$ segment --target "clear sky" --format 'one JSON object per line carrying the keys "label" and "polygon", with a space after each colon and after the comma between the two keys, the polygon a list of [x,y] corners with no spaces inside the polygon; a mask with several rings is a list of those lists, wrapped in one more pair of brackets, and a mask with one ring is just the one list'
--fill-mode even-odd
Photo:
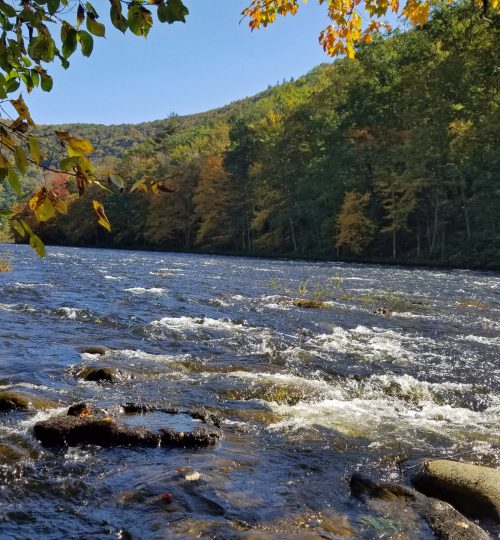
{"label": "clear sky", "polygon": [[[70,59],[71,65],[67,72],[55,65],[48,68],[54,79],[54,87],[50,94],[37,89],[30,95],[23,94],[34,119],[38,124],[78,122],[110,124],[147,121],[164,118],[171,113],[185,114],[204,111],[256,93],[284,79],[301,76],[320,63],[331,61],[318,43],[318,34],[328,23],[325,7],[313,2],[303,5],[296,16],[281,18],[271,27],[251,32],[245,20],[240,23],[240,13],[247,4],[244,0],[190,0],[185,2],[190,11],[186,24],[155,24],[147,39],[135,36],[128,31],[124,36],[109,23],[106,30],[106,39],[95,38],[94,52],[90,58],[83,58],[78,50]],[[101,0],[94,3],[97,9],[101,8],[103,21],[108,23],[108,1]]]}

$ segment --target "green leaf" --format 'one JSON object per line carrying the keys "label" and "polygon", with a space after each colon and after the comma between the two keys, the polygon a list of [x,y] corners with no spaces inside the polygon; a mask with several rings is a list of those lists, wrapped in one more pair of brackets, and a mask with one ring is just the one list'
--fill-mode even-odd
{"label": "green leaf", "polygon": [[63,22],[61,29],[62,52],[64,58],[69,58],[73,53],[76,49],[77,45],[77,30],[72,27],[67,23]]}
{"label": "green leaf", "polygon": [[93,48],[93,44],[94,42],[92,37],[89,33],[84,30],[80,30],[78,33],[78,40],[80,41],[82,53],[85,57],[89,57],[91,55]]}
{"label": "green leaf", "polygon": [[80,156],[70,156],[72,157],[67,157],[60,160],[59,167],[60,165],[61,170],[65,171],[69,171],[70,170],[74,167],[79,164],[80,160]]}
{"label": "green leaf", "polygon": [[97,21],[92,13],[87,13],[87,17],[86,22],[87,30],[92,34],[98,37],[105,37],[105,26]]}
{"label": "green leaf", "polygon": [[113,25],[124,34],[128,27],[127,19],[123,16],[122,11],[121,0],[111,0],[110,17]]}
{"label": "green leaf", "polygon": [[109,183],[113,183],[115,185],[120,189],[124,189],[125,185],[124,186],[124,182],[122,179],[112,175],[108,175],[108,181]]}
{"label": "green leaf", "polygon": [[34,87],[38,87],[40,82],[39,72],[34,69],[32,69],[31,72],[31,77]]}
{"label": "green leaf", "polygon": [[28,46],[28,54],[37,63],[41,61],[49,63],[54,59],[56,49],[54,40],[51,37],[47,29],[45,27],[40,31],[39,35],[31,40]]}
{"label": "green leaf", "polygon": [[167,5],[159,5],[157,15],[160,22],[166,22],[170,24],[177,22],[185,22],[185,18],[189,13],[188,8],[183,4],[181,0],[167,0]]}
{"label": "green leaf", "polygon": [[22,175],[25,175],[27,170],[28,164],[28,160],[26,154],[24,150],[21,146],[16,146],[14,150],[15,150],[15,159],[16,165],[19,171]]}
{"label": "green leaf", "polygon": [[9,78],[6,82],[5,89],[7,93],[11,93],[16,91],[19,89],[20,83],[16,78]]}
{"label": "green leaf", "polygon": [[59,58],[61,62],[61,66],[66,70],[70,65],[70,62],[59,53],[56,53],[57,57]]}
{"label": "green leaf", "polygon": [[39,165],[41,160],[41,156],[39,147],[38,138],[34,136],[29,136],[28,139],[30,153],[33,160],[37,165]]}
{"label": "green leaf", "polygon": [[136,35],[146,37],[153,23],[151,12],[142,6],[134,4],[129,7],[128,14],[128,24],[131,31]]}
{"label": "green leaf", "polygon": [[8,170],[7,179],[9,184],[14,192],[19,196],[22,196],[22,189],[20,181],[13,167],[9,165]]}
{"label": "green leaf", "polygon": [[84,8],[80,3],[77,9],[77,27],[80,27],[83,22],[85,18],[85,10]]}
{"label": "green leaf", "polygon": [[22,226],[26,232],[27,234],[32,235],[33,233],[32,229],[26,221],[22,219],[19,219],[19,222]]}
{"label": "green leaf", "polygon": [[51,76],[46,73],[48,72],[43,71],[40,73],[41,81],[41,86],[42,90],[48,92],[52,90],[53,84],[53,80]]}
{"label": "green leaf", "polygon": [[7,218],[13,217],[14,213],[12,210],[8,209],[0,209],[0,217]]}
{"label": "green leaf", "polygon": [[61,2],[59,1],[61,0],[47,0],[47,8],[50,15],[52,15],[56,13],[59,8]]}
{"label": "green leaf", "polygon": [[0,2],[0,11],[7,17],[16,17],[17,14],[15,9],[9,4],[5,2],[1,1],[3,2]]}
{"label": "green leaf", "polygon": [[90,2],[86,2],[85,6],[88,12],[93,15],[93,17],[97,19],[99,17],[97,12],[93,6]]}
{"label": "green leaf", "polygon": [[35,234],[31,234],[30,237],[29,241],[31,246],[34,250],[41,258],[45,257],[46,253],[46,249],[44,244],[40,238],[40,237]]}
{"label": "green leaf", "polygon": [[34,86],[34,84],[30,72],[26,72],[21,74],[22,81],[24,82],[25,86],[30,93]]}
{"label": "green leaf", "polygon": [[16,220],[12,220],[11,223],[12,226],[17,233],[23,238],[26,236],[26,232],[20,221]]}

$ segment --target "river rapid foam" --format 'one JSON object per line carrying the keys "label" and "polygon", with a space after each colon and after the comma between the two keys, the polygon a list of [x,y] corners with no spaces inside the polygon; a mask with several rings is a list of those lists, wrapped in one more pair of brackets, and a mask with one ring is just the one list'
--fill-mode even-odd
{"label": "river rapid foam", "polygon": [[[331,529],[321,529],[321,537],[336,538],[335,531],[350,531],[355,538],[388,538],[395,527],[411,538],[432,538],[429,532],[405,530],[405,524],[377,522],[378,514],[351,499],[347,477],[359,469],[377,478],[404,481],[414,465],[425,457],[454,457],[500,467],[500,276],[494,273],[252,259],[154,253],[51,248],[43,262],[23,246],[1,246],[0,252],[11,252],[12,272],[0,274],[0,390],[30,392],[56,402],[56,410],[0,413],[0,500],[1,538],[256,538],[313,538],[305,524],[319,516]],[[31,434],[34,423],[66,410],[68,405],[82,400],[111,411],[128,401],[186,410],[202,406],[221,417],[225,438],[216,448],[203,451],[87,447],[58,451],[40,447]],[[127,375],[114,384],[83,381],[76,376],[82,368],[105,365]],[[177,471],[198,470],[201,480],[191,483]],[[296,307],[299,299],[321,301],[319,309]],[[87,345],[107,347],[104,355],[82,353]],[[172,494],[172,505],[164,505],[159,497],[166,491]]]}

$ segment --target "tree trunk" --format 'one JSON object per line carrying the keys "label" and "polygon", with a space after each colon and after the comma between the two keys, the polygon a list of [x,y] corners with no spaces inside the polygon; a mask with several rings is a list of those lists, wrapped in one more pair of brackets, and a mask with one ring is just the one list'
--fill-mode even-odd
{"label": "tree trunk", "polygon": [[429,253],[431,256],[435,247],[439,225],[439,186],[436,187],[434,206],[434,214],[433,227],[432,238]]}
{"label": "tree trunk", "polygon": [[293,244],[294,252],[297,253],[297,245],[295,233],[294,223],[292,218],[290,218],[289,221],[291,233]]}

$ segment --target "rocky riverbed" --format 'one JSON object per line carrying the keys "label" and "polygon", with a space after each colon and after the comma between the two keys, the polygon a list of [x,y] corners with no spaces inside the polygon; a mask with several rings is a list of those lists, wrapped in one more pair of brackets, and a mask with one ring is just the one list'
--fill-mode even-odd
{"label": "rocky riverbed", "polygon": [[498,536],[498,490],[500,403],[500,276],[490,273],[176,255],[67,249],[52,249],[42,263],[21,247],[9,247],[16,263],[12,272],[0,275],[0,471],[3,488],[0,492],[1,536],[7,538],[265,538],[481,538]]}

